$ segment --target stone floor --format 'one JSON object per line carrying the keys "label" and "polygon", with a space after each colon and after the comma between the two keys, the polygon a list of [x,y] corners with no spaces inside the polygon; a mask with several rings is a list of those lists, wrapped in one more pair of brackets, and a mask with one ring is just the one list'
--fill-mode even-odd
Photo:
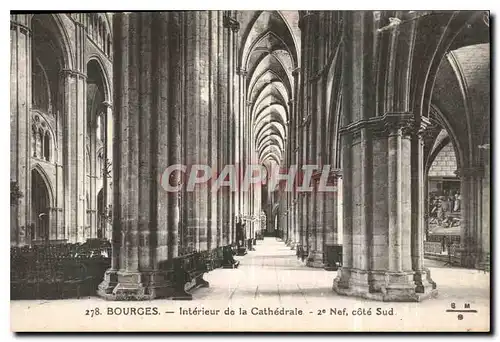
{"label": "stone floor", "polygon": [[[140,330],[169,331],[204,330],[225,331],[229,330],[272,331],[348,331],[352,330],[389,331],[434,331],[489,330],[489,274],[481,271],[455,268],[450,268],[438,261],[426,261],[434,280],[438,285],[438,297],[418,303],[386,303],[336,295],[332,290],[332,282],[337,273],[306,267],[285,244],[271,237],[257,243],[256,250],[242,257],[235,257],[241,261],[239,269],[218,269],[206,274],[205,279],[210,282],[210,287],[193,290],[194,301],[155,300],[150,302],[108,302],[98,298],[89,298],[77,300],[41,301],[11,301],[12,330],[42,330],[52,328],[58,330]],[[157,316],[110,315],[108,310],[148,306],[157,308],[161,314]],[[304,315],[256,315],[267,307],[273,310],[281,307],[291,310],[300,309]],[[220,311],[215,315],[181,315],[181,309],[203,308]],[[452,308],[453,302],[456,309],[465,309],[467,304],[478,313],[445,312]],[[98,308],[103,315],[91,318],[86,311]],[[224,310],[228,308],[234,310],[235,315],[225,315]],[[348,315],[333,314],[332,309],[339,309]],[[393,315],[377,315],[377,310],[390,314],[392,310]],[[365,310],[365,315],[355,315]],[[371,315],[367,315],[370,308]]]}

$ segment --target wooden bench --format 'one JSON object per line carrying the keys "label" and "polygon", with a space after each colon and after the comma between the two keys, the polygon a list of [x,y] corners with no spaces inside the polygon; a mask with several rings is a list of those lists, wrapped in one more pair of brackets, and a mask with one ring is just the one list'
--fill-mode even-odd
{"label": "wooden bench", "polygon": [[296,249],[296,253],[297,259],[304,261],[306,260],[308,256],[308,252],[307,247],[305,247],[301,244],[297,244]]}
{"label": "wooden bench", "polygon": [[302,254],[302,245],[298,243],[296,245],[296,255],[297,259],[300,259]]}
{"label": "wooden bench", "polygon": [[323,255],[324,269],[328,271],[334,271],[338,270],[338,268],[342,266],[342,245],[327,245],[323,248],[325,248]]}
{"label": "wooden bench", "polygon": [[211,270],[216,269],[222,267],[224,256],[223,247],[217,247],[211,251],[210,262],[210,264]]}
{"label": "wooden bench", "polygon": [[173,281],[174,293],[172,297],[173,300],[192,300],[192,295],[186,291],[196,288],[203,287],[209,287],[209,283],[203,279],[203,275],[208,271],[207,264],[210,260],[206,255],[206,253],[195,252],[190,254],[177,257],[172,260]]}
{"label": "wooden bench", "polygon": [[233,269],[238,267],[239,265],[239,261],[236,261],[234,258],[233,250],[232,246],[229,245],[227,246],[222,247],[223,258],[222,263],[222,267],[225,268],[229,268]]}
{"label": "wooden bench", "polygon": [[[99,253],[88,253],[89,247],[75,244],[58,244],[54,245],[47,244],[31,247],[11,248],[11,299],[45,299],[76,298],[95,295],[98,283],[102,280],[105,270],[110,267],[110,258],[105,258]],[[95,255],[94,257],[89,257],[90,254]]]}
{"label": "wooden bench", "polygon": [[301,259],[304,263],[308,257],[309,255],[309,252],[307,246],[303,246],[303,250],[302,252]]}
{"label": "wooden bench", "polygon": [[246,240],[247,250],[250,251],[254,251],[255,249],[253,247],[253,239],[249,238],[251,239]]}

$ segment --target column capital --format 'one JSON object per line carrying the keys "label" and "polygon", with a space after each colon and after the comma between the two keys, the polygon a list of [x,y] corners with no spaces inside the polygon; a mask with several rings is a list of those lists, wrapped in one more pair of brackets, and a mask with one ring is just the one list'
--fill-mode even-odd
{"label": "column capital", "polygon": [[301,68],[299,67],[296,68],[292,70],[292,75],[295,77],[301,73]]}
{"label": "column capital", "polygon": [[226,14],[223,18],[223,27],[231,29],[235,33],[239,31],[240,27],[240,25],[238,21],[231,17],[227,15]]}
{"label": "column capital", "polygon": [[426,132],[430,124],[429,120],[423,116],[420,120],[420,122],[417,122],[413,117],[408,120],[407,120],[405,124],[401,129],[403,135],[409,136],[414,137],[412,136],[417,136],[421,138],[423,138],[426,136]]}
{"label": "column capital", "polygon": [[105,101],[101,103],[101,107],[102,106],[104,110],[111,109],[112,109],[112,103],[108,101]]}
{"label": "column capital", "polygon": [[[337,179],[342,177],[342,170],[338,168],[334,168],[336,169],[330,169],[328,173],[327,172],[328,181],[333,181]],[[311,178],[314,180],[319,180],[323,174],[322,170],[320,170],[315,172],[314,172]]]}
{"label": "column capital", "polygon": [[67,69],[63,69],[60,71],[60,75],[63,77],[79,77],[83,79],[87,79],[87,75],[82,72],[77,70]]}
{"label": "column capital", "polygon": [[19,29],[22,33],[29,34],[31,34],[31,22],[32,14],[11,14],[10,17],[10,26],[11,30],[15,30]]}
{"label": "column capital", "polygon": [[322,171],[320,170],[318,170],[312,173],[314,174],[311,175],[311,179],[312,179],[314,183],[317,183],[321,177],[322,175]]}
{"label": "column capital", "polygon": [[84,22],[85,18],[84,17],[85,13],[73,13],[69,15],[70,19],[77,25],[78,25],[83,28],[85,28],[85,26]]}
{"label": "column capital", "polygon": [[422,136],[429,123],[428,119],[423,118],[418,122],[414,120],[414,115],[411,113],[387,113],[385,115],[357,121],[349,124],[340,129],[340,135],[350,134],[357,135],[362,129],[366,129],[373,133],[376,136],[382,136],[399,135],[407,137],[418,136]]}
{"label": "column capital", "polygon": [[236,71],[236,73],[237,75],[246,77],[248,73],[247,72],[244,68],[238,68]]}
{"label": "column capital", "polygon": [[431,146],[441,130],[441,129],[438,125],[429,124],[428,126],[421,130],[420,134],[419,134],[422,139],[423,144],[431,147],[433,146]]}
{"label": "column capital", "polygon": [[10,23],[10,27],[12,31],[19,29],[20,32],[24,34],[29,35],[31,34],[31,29],[27,26],[21,23],[11,21]]}
{"label": "column capital", "polygon": [[303,30],[305,29],[304,24],[309,23],[309,21],[315,17],[316,17],[316,11],[303,11],[304,13],[299,19],[298,25],[299,29]]}
{"label": "column capital", "polygon": [[329,173],[329,177],[340,178],[342,178],[342,169],[338,168],[334,168],[336,169],[331,169]]}

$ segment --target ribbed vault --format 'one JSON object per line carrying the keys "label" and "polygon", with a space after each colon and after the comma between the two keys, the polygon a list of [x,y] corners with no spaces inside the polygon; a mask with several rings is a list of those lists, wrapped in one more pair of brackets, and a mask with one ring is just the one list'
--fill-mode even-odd
{"label": "ribbed vault", "polygon": [[297,67],[297,49],[295,45],[294,36],[290,30],[284,16],[278,11],[264,11],[255,13],[255,17],[250,22],[246,34],[246,39],[242,44],[241,65],[247,72],[247,100],[250,105],[250,119],[253,143],[255,147],[259,163],[265,165],[274,164],[279,165],[284,161],[289,117],[289,102],[293,97],[293,82],[292,71]]}

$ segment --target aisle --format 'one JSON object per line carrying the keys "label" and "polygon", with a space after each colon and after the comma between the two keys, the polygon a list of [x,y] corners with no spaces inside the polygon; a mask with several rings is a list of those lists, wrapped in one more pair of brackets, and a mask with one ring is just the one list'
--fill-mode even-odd
{"label": "aisle", "polygon": [[305,304],[314,299],[332,295],[332,282],[337,272],[330,272],[320,269],[306,267],[303,262],[297,259],[294,251],[287,247],[284,243],[273,238],[266,238],[262,241],[258,241],[255,250],[242,257],[236,257],[240,262],[239,269],[221,269],[215,270],[206,275],[205,279],[211,283],[210,288],[194,290],[193,294],[196,299],[211,300],[219,300],[226,298],[232,303],[244,302],[248,300],[259,300],[264,299],[270,305],[283,305],[292,300],[298,304]]}

